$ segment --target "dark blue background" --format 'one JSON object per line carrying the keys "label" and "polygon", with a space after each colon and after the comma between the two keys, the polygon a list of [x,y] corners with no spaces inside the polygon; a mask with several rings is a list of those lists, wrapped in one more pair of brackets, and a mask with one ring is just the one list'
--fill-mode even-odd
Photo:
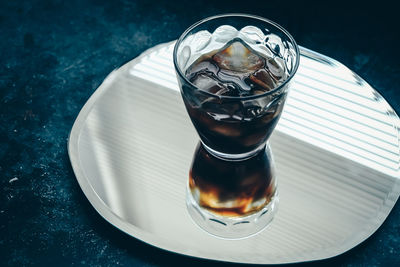
{"label": "dark blue background", "polygon": [[[299,44],[337,59],[358,73],[382,94],[398,113],[400,112],[399,17],[396,5],[381,1],[355,3],[351,2],[307,3],[303,1],[223,1],[205,2],[193,0],[179,1],[0,1],[0,266],[36,265],[41,266],[65,266],[76,265],[107,266],[124,265],[162,266],[191,265],[226,266],[231,265],[181,256],[157,249],[128,236],[111,226],[96,213],[84,196],[77,183],[70,165],[66,149],[68,134],[80,109],[110,71],[154,45],[175,39],[191,24],[204,17],[220,13],[237,12],[257,14],[276,21],[290,31]],[[400,208],[397,204],[381,228],[365,242],[348,252],[332,259],[311,263],[317,267],[321,264],[359,266],[388,266],[400,264]],[[18,180],[9,182],[15,176]]]}

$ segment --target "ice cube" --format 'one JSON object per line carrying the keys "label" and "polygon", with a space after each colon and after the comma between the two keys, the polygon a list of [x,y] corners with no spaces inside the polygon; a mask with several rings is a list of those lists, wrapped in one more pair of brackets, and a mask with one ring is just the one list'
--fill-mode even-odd
{"label": "ice cube", "polygon": [[191,56],[191,50],[189,46],[184,46],[186,47],[183,47],[179,54],[178,60],[178,64],[180,68],[185,69],[187,66],[189,60]]}
{"label": "ice cube", "polygon": [[285,65],[285,64],[284,60],[278,57],[274,57],[276,58],[272,58],[268,59],[267,63],[267,67],[268,69],[277,80],[282,80],[286,78]]}
{"label": "ice cube", "polygon": [[213,60],[218,64],[220,68],[238,72],[250,72],[258,69],[263,67],[264,63],[263,59],[261,57],[254,53],[240,41],[233,41],[228,47],[221,51],[217,53],[213,56]]}
{"label": "ice cube", "polygon": [[188,70],[186,71],[187,75],[191,76],[199,72],[204,72],[209,71],[207,72],[217,73],[217,66],[208,60],[206,59],[203,61],[201,61],[203,59],[201,58],[196,61],[200,61],[199,62],[194,64],[190,66]]}
{"label": "ice cube", "polygon": [[285,49],[283,43],[282,38],[275,34],[271,33],[270,34],[266,36],[265,41],[266,45],[269,46],[272,51],[278,56],[282,56]]}
{"label": "ice cube", "polygon": [[240,30],[241,37],[248,43],[257,44],[262,43],[265,37],[265,36],[262,30],[254,26],[246,26]]}
{"label": "ice cube", "polygon": [[213,32],[212,37],[213,38],[215,42],[222,43],[226,43],[233,39],[237,37],[238,33],[238,30],[235,28],[231,26],[227,25],[223,25],[219,27]]}
{"label": "ice cube", "polygon": [[211,130],[223,136],[234,138],[240,137],[242,134],[242,132],[237,127],[233,127],[228,125],[224,125],[216,124],[212,126]]}
{"label": "ice cube", "polygon": [[249,118],[251,119],[256,117],[260,115],[262,111],[262,108],[259,106],[247,106],[249,107],[245,107],[244,112],[244,118]]}
{"label": "ice cube", "polygon": [[264,69],[259,69],[259,70],[250,75],[250,77],[249,77],[252,82],[266,89],[267,92],[275,87],[275,83],[273,79],[268,72]]}
{"label": "ice cube", "polygon": [[194,76],[191,80],[192,83],[199,88],[208,92],[213,93],[211,94],[221,95],[230,90],[224,86],[215,79],[211,73],[205,72],[201,72]]}
{"label": "ice cube", "polygon": [[205,30],[201,31],[200,31],[195,34],[191,43],[195,49],[196,52],[199,52],[206,48],[209,44],[212,36],[211,33]]}

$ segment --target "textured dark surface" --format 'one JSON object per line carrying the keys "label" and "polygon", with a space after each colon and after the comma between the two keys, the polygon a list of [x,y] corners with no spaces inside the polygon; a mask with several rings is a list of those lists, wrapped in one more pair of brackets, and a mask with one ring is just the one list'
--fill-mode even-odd
{"label": "textured dark surface", "polygon": [[[396,5],[381,2],[361,5],[335,2],[331,4],[306,4],[293,1],[246,1],[237,2],[229,1],[204,2],[196,1],[153,1],[0,1],[0,233],[0,266],[60,266],[79,265],[102,266],[129,265],[146,266],[192,265],[225,266],[231,265],[185,257],[160,250],[132,238],[116,229],[99,216],[86,199],[78,185],[70,165],[67,153],[67,138],[73,123],[80,109],[110,71],[154,45],[175,39],[192,23],[206,16],[229,12],[242,12],[256,14],[269,18],[279,23],[290,31],[299,44],[337,59],[355,71],[381,93],[398,113],[400,113],[400,57],[398,52],[399,32],[396,21],[398,17]],[[315,267],[324,264],[350,266],[391,266],[400,264],[400,207],[398,203],[380,229],[366,241],[343,255],[330,259],[312,263]]]}

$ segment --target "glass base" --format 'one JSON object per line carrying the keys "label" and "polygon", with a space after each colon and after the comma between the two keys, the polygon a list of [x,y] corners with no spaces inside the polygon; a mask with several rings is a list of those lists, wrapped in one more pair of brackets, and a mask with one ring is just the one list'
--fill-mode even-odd
{"label": "glass base", "polygon": [[262,151],[266,146],[268,144],[264,143],[260,145],[260,146],[253,150],[249,152],[238,154],[230,154],[219,152],[207,146],[202,140],[201,143],[206,150],[214,156],[218,158],[223,160],[236,161],[240,161],[248,159],[256,155]]}
{"label": "glass base", "polygon": [[224,239],[243,239],[257,234],[269,226],[273,219],[278,207],[279,199],[277,190],[269,202],[265,207],[259,211],[250,215],[241,217],[229,217],[219,216],[214,214],[199,206],[194,199],[189,189],[186,198],[187,209],[193,221],[202,229],[213,236]]}

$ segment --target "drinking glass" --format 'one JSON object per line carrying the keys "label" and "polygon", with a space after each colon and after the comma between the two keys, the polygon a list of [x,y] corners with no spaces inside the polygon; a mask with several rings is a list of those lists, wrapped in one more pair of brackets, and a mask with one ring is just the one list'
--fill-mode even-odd
{"label": "drinking glass", "polygon": [[[173,54],[173,59],[182,97],[187,111],[201,141],[195,152],[188,183],[187,206],[192,219],[202,228],[213,235],[229,239],[244,238],[259,232],[271,222],[276,211],[278,200],[278,194],[272,154],[268,141],[281,115],[291,82],[298,68],[300,55],[297,44],[288,32],[276,23],[261,17],[243,14],[225,14],[204,19],[189,27],[181,36],[176,43]],[[253,52],[263,57],[268,72],[280,82],[269,90],[243,95],[225,95],[206,90],[197,86],[186,76],[193,63],[225,48],[230,44],[239,41]]]}

